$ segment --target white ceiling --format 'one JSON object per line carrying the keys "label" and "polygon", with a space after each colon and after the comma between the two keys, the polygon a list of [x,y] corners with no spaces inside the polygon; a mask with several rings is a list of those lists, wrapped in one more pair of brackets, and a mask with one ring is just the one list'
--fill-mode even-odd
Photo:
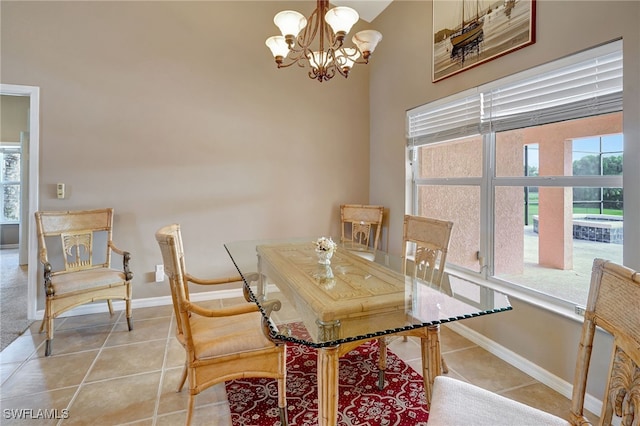
{"label": "white ceiling", "polygon": [[347,6],[353,8],[360,14],[360,18],[370,23],[393,1],[391,0],[330,0],[330,3],[336,6]]}

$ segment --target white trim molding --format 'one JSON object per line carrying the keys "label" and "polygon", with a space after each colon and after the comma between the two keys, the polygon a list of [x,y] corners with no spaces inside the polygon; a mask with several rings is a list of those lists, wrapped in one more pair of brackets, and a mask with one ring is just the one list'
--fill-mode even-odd
{"label": "white trim molding", "polygon": [[35,213],[39,207],[39,170],[40,100],[40,87],[32,86],[5,84],[0,84],[0,94],[14,96],[28,96],[30,100],[29,121],[29,140],[28,153],[29,157],[28,212],[28,266],[27,307],[27,318],[32,319],[36,318],[37,300],[38,245],[35,222]]}

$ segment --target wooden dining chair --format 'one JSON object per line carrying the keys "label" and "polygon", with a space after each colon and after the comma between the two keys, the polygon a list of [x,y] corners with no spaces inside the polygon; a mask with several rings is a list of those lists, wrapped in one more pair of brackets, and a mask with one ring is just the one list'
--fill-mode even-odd
{"label": "wooden dining chair", "polygon": [[[414,277],[419,278],[436,286],[441,286],[445,275],[444,271],[453,224],[453,222],[412,215],[405,215],[403,225],[402,273]],[[421,337],[422,353],[430,353],[422,359],[428,359],[430,365],[424,365],[423,369],[432,368],[448,373],[448,369],[444,359],[433,360],[431,354],[433,349],[426,346],[424,337],[425,329],[416,329],[400,333],[393,336],[402,336],[406,340],[408,336]],[[379,338],[380,348],[379,371],[379,388],[382,389],[384,385],[384,371],[386,367],[386,347],[392,338]],[[425,379],[425,390],[429,392],[432,384],[427,382],[427,371],[422,371]],[[435,341],[439,345],[439,327],[434,331],[437,335]]]}
{"label": "wooden dining chair", "polygon": [[384,210],[384,206],[371,205],[349,204],[344,204],[340,206],[341,224],[341,242],[351,251],[361,256],[370,260],[374,260],[375,256],[375,252],[379,249],[380,239]]}
{"label": "wooden dining chair", "polygon": [[430,426],[517,424],[548,425],[592,425],[584,415],[584,401],[596,326],[613,335],[613,347],[606,385],[603,396],[599,424],[604,425],[618,424],[623,425],[636,425],[640,423],[640,304],[640,273],[621,265],[601,259],[594,259],[589,293],[579,345],[573,385],[571,408],[564,419],[458,380],[442,376],[436,377],[428,420]]}
{"label": "wooden dining chair", "polygon": [[277,379],[278,403],[281,424],[287,425],[286,398],[286,350],[284,342],[277,342],[270,339],[267,325],[256,303],[250,301],[249,293],[244,286],[247,303],[216,309],[206,309],[190,301],[189,290],[189,283],[200,285],[214,286],[220,284],[243,281],[242,276],[214,279],[205,279],[197,278],[187,273],[185,265],[185,258],[180,228],[178,223],[159,228],[155,235],[161,251],[166,273],[169,279],[176,321],[176,337],[185,350],[186,354],[184,369],[178,388],[180,393],[188,377],[189,385],[189,394],[186,423],[191,424],[196,395],[213,385],[235,379],[251,377],[261,377]]}
{"label": "wooden dining chair", "polygon": [[[125,300],[128,329],[132,331],[131,288],[131,280],[133,276],[129,268],[130,253],[118,248],[113,241],[113,219],[114,211],[111,207],[103,209],[70,211],[39,211],[35,213],[36,225],[39,244],[39,261],[43,265],[45,296],[45,311],[40,333],[46,328],[47,336],[45,347],[45,357],[51,354],[54,335],[54,319],[63,313],[78,306],[100,300],[107,300],[109,312],[113,315],[112,300]],[[122,259],[122,268],[111,268],[111,262],[113,252]]]}

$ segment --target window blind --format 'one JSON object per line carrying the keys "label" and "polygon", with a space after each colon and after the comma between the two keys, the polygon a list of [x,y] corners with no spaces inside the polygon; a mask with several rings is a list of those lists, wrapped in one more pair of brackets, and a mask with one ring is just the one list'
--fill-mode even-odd
{"label": "window blind", "polygon": [[619,111],[622,111],[623,73],[622,40],[618,40],[496,81],[465,92],[442,99],[407,111],[407,141],[410,146],[416,146],[453,139],[480,133],[509,130]]}
{"label": "window blind", "polygon": [[481,97],[475,89],[443,100],[424,105],[408,111],[407,116],[407,136],[409,145],[415,146],[420,145],[454,139],[479,133],[481,124]]}
{"label": "window blind", "polygon": [[483,128],[489,127],[490,131],[500,131],[539,125],[608,113],[622,110],[622,79],[623,75],[622,52],[621,41],[603,46],[536,69],[527,76],[520,76],[517,81],[505,83],[493,88],[485,87],[483,91],[485,110],[483,121]]}

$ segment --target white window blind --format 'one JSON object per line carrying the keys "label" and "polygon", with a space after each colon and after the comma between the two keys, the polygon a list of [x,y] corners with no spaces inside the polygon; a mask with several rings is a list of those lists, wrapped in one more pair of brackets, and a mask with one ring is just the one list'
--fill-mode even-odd
{"label": "white window blind", "polygon": [[493,88],[486,87],[482,90],[485,108],[484,124],[490,124],[491,131],[499,131],[532,126],[608,113],[622,110],[622,41],[617,41],[534,69],[520,75],[516,81],[503,83]]}
{"label": "white window blind", "polygon": [[476,89],[448,98],[418,107],[407,112],[407,136],[409,144],[415,146],[436,142],[454,139],[480,133],[481,118],[481,98]]}
{"label": "white window blind", "polygon": [[478,134],[527,127],[613,112],[622,111],[622,39],[499,80],[407,111],[407,142],[411,147]]}

